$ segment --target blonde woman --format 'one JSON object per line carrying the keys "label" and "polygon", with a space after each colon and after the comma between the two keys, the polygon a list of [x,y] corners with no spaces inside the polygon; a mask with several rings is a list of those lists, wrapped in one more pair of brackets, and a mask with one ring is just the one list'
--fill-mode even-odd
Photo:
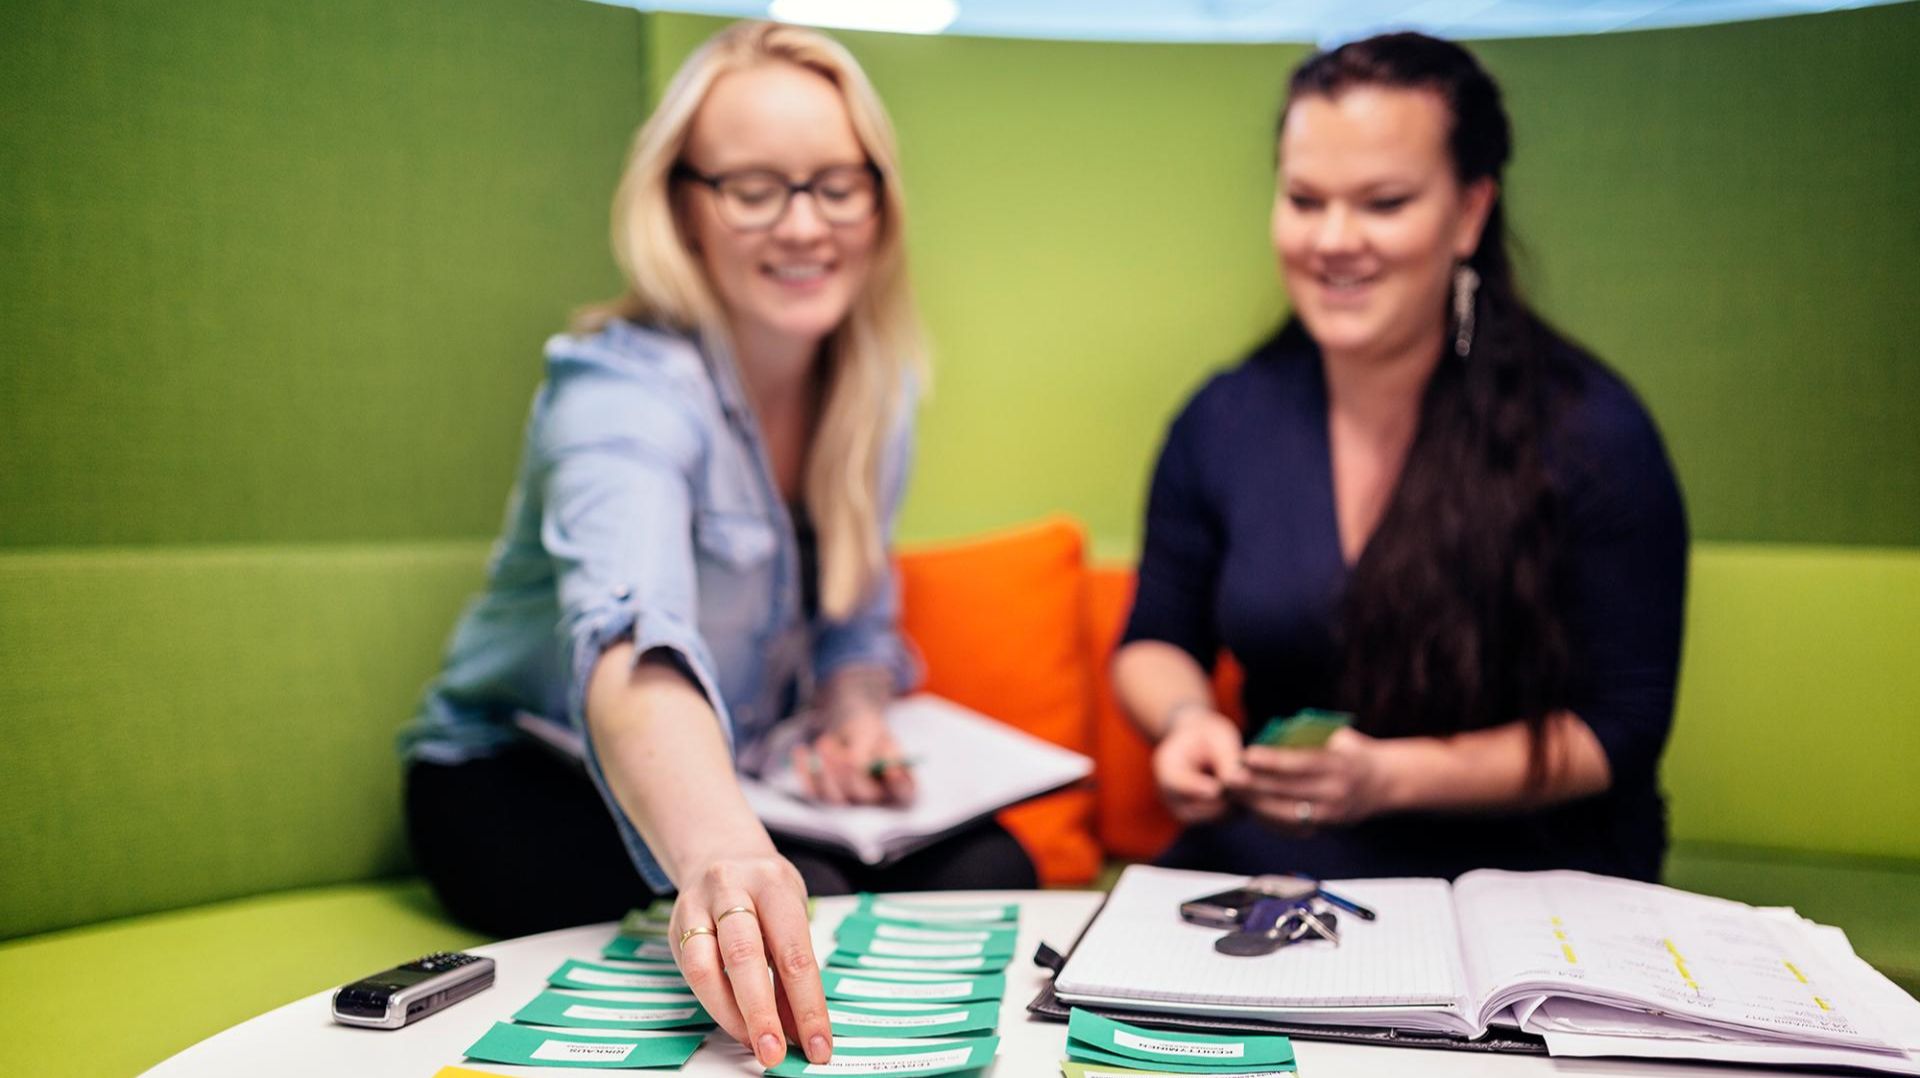
{"label": "blonde woman", "polygon": [[[989,823],[876,873],[850,860],[777,846],[743,800],[734,769],[763,762],[770,727],[805,710],[816,734],[794,751],[795,768],[817,798],[834,804],[908,800],[914,786],[884,722],[883,705],[916,675],[899,635],[886,541],[906,479],[920,340],[906,276],[901,191],[891,125],[866,77],[846,50],[813,30],[745,22],[724,30],[688,59],[639,133],[614,205],[613,243],[628,289],[547,345],[548,375],[534,402],[521,469],[485,593],[457,626],[444,667],[405,736],[409,834],[418,863],[456,919],[503,936],[616,917],[655,891],[678,888],[673,931],[682,971],[718,1022],[771,1066],[792,1039],[814,1063],[828,1058],[832,1041],[805,916],[806,891],[1034,886],[1033,867],[1008,834]],[[550,722],[583,735],[589,781],[529,737]]]}

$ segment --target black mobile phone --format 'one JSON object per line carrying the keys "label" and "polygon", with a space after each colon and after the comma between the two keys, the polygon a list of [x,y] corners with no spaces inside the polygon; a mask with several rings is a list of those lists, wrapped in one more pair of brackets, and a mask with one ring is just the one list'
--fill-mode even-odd
{"label": "black mobile phone", "polygon": [[493,985],[495,964],[491,958],[469,954],[438,952],[345,985],[334,993],[332,1009],[334,1020],[343,1024],[393,1030],[433,1013]]}
{"label": "black mobile phone", "polygon": [[1265,875],[1252,878],[1239,887],[1183,902],[1180,907],[1180,917],[1191,923],[1209,927],[1231,929],[1240,926],[1253,906],[1261,900],[1272,898],[1303,900],[1312,896],[1318,889],[1317,881],[1288,876]]}

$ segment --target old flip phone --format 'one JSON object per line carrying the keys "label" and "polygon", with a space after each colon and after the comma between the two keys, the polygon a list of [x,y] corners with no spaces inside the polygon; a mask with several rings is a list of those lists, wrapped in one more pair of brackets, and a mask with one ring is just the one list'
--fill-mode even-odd
{"label": "old flip phone", "polygon": [[1180,906],[1180,916],[1188,922],[1208,927],[1232,929],[1240,926],[1256,903],[1266,899],[1276,898],[1304,901],[1314,895],[1318,889],[1318,881],[1287,876],[1264,875],[1251,878],[1242,886],[1184,902]]}
{"label": "old flip phone", "polygon": [[332,1002],[333,1019],[343,1024],[394,1030],[440,1010],[491,986],[495,978],[495,963],[491,958],[463,953],[437,952],[345,985],[335,992]]}

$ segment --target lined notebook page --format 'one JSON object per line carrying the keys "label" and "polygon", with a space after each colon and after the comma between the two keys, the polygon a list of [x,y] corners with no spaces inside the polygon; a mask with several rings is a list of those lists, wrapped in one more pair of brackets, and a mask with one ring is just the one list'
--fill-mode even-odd
{"label": "lined notebook page", "polygon": [[1788,1040],[1863,1047],[1892,1047],[1865,1007],[1859,1017],[1852,1014],[1860,982],[1833,967],[1803,929],[1744,904],[1640,882],[1567,871],[1520,873],[1478,869],[1461,877],[1454,888],[1467,944],[1465,957],[1483,1008],[1496,1008],[1513,998],[1549,994],[1615,1002],[1676,1017]]}
{"label": "lined notebook page", "polygon": [[1389,879],[1328,881],[1331,889],[1378,912],[1377,922],[1340,914],[1341,946],[1295,945],[1260,958],[1219,955],[1212,946],[1223,930],[1191,925],[1178,917],[1180,903],[1240,885],[1245,879],[1229,875],[1129,866],[1055,982],[1061,996],[1107,997],[1182,1004],[1269,1008],[1424,1006],[1443,1008],[1459,1004],[1464,994],[1452,900],[1448,883],[1435,879]]}

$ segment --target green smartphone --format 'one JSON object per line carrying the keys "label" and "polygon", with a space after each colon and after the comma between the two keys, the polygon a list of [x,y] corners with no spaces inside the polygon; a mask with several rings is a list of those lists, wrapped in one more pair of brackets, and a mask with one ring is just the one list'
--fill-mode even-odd
{"label": "green smartphone", "polygon": [[1291,716],[1272,718],[1253,740],[1253,744],[1265,746],[1291,748],[1322,748],[1336,731],[1351,725],[1354,717],[1351,713],[1312,709],[1304,709]]}

